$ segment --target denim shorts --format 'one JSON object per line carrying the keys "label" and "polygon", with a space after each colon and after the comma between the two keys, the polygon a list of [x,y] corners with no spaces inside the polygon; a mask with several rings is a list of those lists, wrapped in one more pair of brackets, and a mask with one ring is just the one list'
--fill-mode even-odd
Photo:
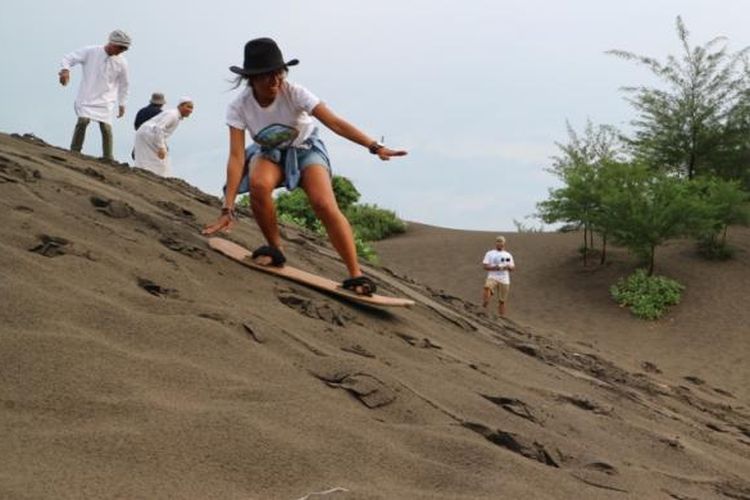
{"label": "denim shorts", "polygon": [[[297,152],[298,164],[300,172],[303,173],[306,168],[312,165],[321,165],[328,171],[329,177],[332,176],[332,170],[327,158],[312,148],[308,149],[298,149]],[[281,157],[279,162],[273,161],[275,160],[272,156],[264,154],[264,152],[260,151],[254,154],[249,160],[249,164],[251,166],[256,157],[261,157],[269,160],[275,163],[281,167],[285,164],[287,152],[286,150],[281,150]]]}

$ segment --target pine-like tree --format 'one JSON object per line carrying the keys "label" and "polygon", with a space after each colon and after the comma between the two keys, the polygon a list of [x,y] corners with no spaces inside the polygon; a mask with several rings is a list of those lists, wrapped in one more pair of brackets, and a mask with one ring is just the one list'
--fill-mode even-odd
{"label": "pine-like tree", "polygon": [[681,58],[669,55],[665,62],[621,50],[611,50],[606,53],[644,65],[666,84],[666,88],[655,88],[644,86],[623,88],[629,95],[628,100],[638,112],[638,118],[633,121],[634,135],[627,139],[636,157],[648,164],[692,179],[698,175],[712,173],[724,178],[741,179],[746,186],[750,186],[750,71],[747,57],[750,46],[732,54],[728,51],[725,37],[714,38],[703,46],[691,47],[688,32],[681,18],[677,16],[675,28],[683,49]]}

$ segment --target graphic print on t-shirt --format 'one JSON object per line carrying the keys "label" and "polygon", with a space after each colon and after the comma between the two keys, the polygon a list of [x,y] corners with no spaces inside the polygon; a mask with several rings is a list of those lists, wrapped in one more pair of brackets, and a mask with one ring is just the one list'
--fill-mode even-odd
{"label": "graphic print on t-shirt", "polygon": [[299,131],[292,127],[281,124],[272,124],[265,127],[261,130],[253,137],[254,141],[264,147],[275,148],[283,148],[288,147],[292,144],[299,134]]}

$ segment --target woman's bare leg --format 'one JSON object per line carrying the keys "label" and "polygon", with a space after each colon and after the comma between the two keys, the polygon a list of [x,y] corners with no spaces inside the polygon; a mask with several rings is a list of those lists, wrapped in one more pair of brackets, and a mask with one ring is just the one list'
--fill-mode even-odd
{"label": "woman's bare leg", "polygon": [[305,192],[316,215],[321,221],[326,229],[332,244],[343,260],[351,277],[357,277],[362,275],[357,258],[356,248],[351,227],[348,221],[339,208],[336,201],[331,182],[327,169],[320,165],[311,165],[304,170],[302,178],[301,185]]}
{"label": "woman's bare leg", "polygon": [[[261,231],[269,245],[282,249],[282,242],[276,216],[275,206],[272,197],[273,190],[278,186],[283,179],[283,173],[280,167],[274,163],[264,158],[257,157],[252,160],[250,178],[250,200],[252,212]],[[263,256],[255,260],[259,265],[267,265],[271,263],[271,258]]]}

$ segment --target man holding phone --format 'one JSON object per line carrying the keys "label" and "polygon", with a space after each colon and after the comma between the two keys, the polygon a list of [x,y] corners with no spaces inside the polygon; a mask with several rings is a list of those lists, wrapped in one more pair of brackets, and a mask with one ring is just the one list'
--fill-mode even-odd
{"label": "man holding phone", "polygon": [[506,311],[506,304],[510,287],[510,274],[515,268],[513,257],[505,248],[506,241],[504,236],[497,236],[495,240],[495,249],[491,250],[486,253],[482,263],[484,268],[488,273],[484,286],[482,304],[484,308],[488,307],[491,296],[497,293],[498,297],[498,314],[505,317]]}

